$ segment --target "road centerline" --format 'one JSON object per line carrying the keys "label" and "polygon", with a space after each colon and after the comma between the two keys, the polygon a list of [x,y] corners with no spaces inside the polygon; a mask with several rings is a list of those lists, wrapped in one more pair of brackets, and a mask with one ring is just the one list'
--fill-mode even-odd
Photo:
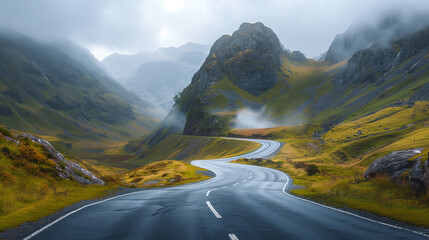
{"label": "road centerline", "polygon": [[230,239],[233,240],[239,240],[238,237],[237,238],[235,234],[229,234]]}
{"label": "road centerline", "polygon": [[220,214],[216,211],[210,202],[211,201],[206,201],[206,203],[211,211],[212,211],[216,218],[222,218]]}

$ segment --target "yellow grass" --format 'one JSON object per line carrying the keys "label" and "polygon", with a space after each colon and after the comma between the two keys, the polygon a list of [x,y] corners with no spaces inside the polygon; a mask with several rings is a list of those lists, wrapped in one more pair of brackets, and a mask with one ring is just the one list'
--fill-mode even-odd
{"label": "yellow grass", "polygon": [[[211,178],[202,173],[202,171],[206,171],[205,169],[199,168],[190,164],[191,163],[171,160],[165,160],[148,164],[142,167],[131,170],[120,174],[119,176],[122,181],[128,186],[139,187],[151,187],[170,186],[194,182],[208,179]],[[157,182],[150,182],[155,181]]]}
{"label": "yellow grass", "polygon": [[[416,196],[412,193],[409,183],[397,184],[382,176],[365,181],[363,174],[372,161],[393,151],[416,148],[424,148],[423,152],[415,157],[422,157],[422,162],[426,161],[429,150],[429,101],[417,102],[413,107],[403,106],[383,109],[375,113],[357,120],[340,124],[333,127],[332,131],[327,132],[322,135],[325,145],[305,131],[290,133],[292,126],[267,129],[245,130],[234,130],[233,133],[248,136],[259,134],[273,138],[286,143],[272,161],[257,163],[241,160],[241,163],[249,163],[278,169],[287,173],[292,177],[295,184],[304,186],[304,189],[292,191],[293,193],[338,206],[345,206],[371,212],[401,221],[429,228],[429,195]],[[322,173],[309,177],[305,169],[296,167],[298,162],[315,163]],[[361,130],[363,134],[358,136],[357,131]]]}

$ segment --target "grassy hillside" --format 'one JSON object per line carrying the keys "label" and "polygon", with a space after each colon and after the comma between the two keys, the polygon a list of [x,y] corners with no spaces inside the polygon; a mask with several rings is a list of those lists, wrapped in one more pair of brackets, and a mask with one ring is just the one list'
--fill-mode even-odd
{"label": "grassy hillside", "polygon": [[[393,183],[386,177],[379,177],[366,180],[362,175],[374,160],[393,151],[417,148],[424,148],[423,152],[412,159],[422,156],[422,162],[426,161],[429,148],[429,101],[417,102],[412,106],[406,105],[385,108],[375,113],[353,121],[344,122],[334,126],[328,131],[320,135],[313,135],[314,131],[321,131],[321,127],[310,125],[289,126],[269,129],[241,130],[232,130],[230,135],[250,137],[259,137],[275,139],[286,143],[275,157],[270,161],[257,162],[245,159],[236,162],[260,165],[279,169],[289,174],[294,179],[294,184],[304,186],[302,190],[293,190],[292,193],[333,205],[350,207],[371,212],[409,223],[429,228],[429,194],[415,196],[408,182],[400,184]],[[314,163],[321,173],[309,176],[307,169]]]}
{"label": "grassy hillside", "polygon": [[115,141],[121,141],[125,142],[150,132],[157,124],[159,120],[155,118],[153,105],[139,98],[126,90],[113,80],[96,64],[97,60],[89,53],[85,54],[84,49],[75,46],[67,51],[63,48],[38,42],[17,33],[0,31],[0,100],[0,123],[14,129],[33,134],[56,137],[58,142],[78,149],[82,152],[86,152],[85,145],[97,145],[110,144]]}
{"label": "grassy hillside", "polygon": [[[35,221],[45,216],[56,212],[64,207],[85,199],[90,199],[102,196],[114,189],[118,182],[112,181],[114,178],[109,177],[95,167],[87,163],[80,162],[82,166],[107,180],[108,184],[103,186],[97,185],[83,185],[73,180],[67,180],[59,177],[57,168],[65,167],[61,165],[59,166],[54,161],[50,159],[50,154],[43,149],[41,145],[32,142],[24,139],[20,139],[20,146],[11,141],[7,141],[4,137],[0,137],[0,231],[17,226],[28,221]],[[2,134],[11,136],[7,130],[1,129]]]}
{"label": "grassy hillside", "polygon": [[115,152],[118,154],[127,154],[127,153],[134,156],[123,163],[126,164],[130,164],[131,166],[142,165],[166,159],[186,161],[192,160],[224,158],[238,155],[256,150],[259,146],[258,143],[212,137],[186,136],[187,135],[170,135],[152,147],[145,146],[139,141],[133,141],[123,148]]}
{"label": "grassy hillside", "polygon": [[[428,100],[429,82],[429,26],[420,31],[403,35],[393,39],[387,44],[373,44],[368,48],[360,50],[352,56],[333,65],[329,62],[309,60],[305,58],[294,58],[293,54],[278,50],[275,45],[266,47],[261,53],[251,47],[269,42],[274,33],[260,36],[263,42],[253,39],[248,41],[255,41],[254,45],[240,45],[243,41],[229,41],[229,37],[220,38],[213,46],[212,51],[187,88],[179,95],[174,109],[151,136],[150,141],[155,143],[170,134],[186,133],[190,135],[221,136],[226,134],[234,127],[247,127],[240,115],[244,109],[256,114],[270,125],[283,125],[308,124],[328,126],[346,121],[353,121],[374,113],[388,106],[396,106],[407,102],[412,103],[416,101]],[[239,39],[253,33],[241,33],[242,28],[231,37]],[[269,57],[260,59],[266,51],[274,51],[275,59]],[[250,123],[259,119],[248,117]],[[257,28],[260,26],[249,24],[250,28]],[[254,56],[255,50],[260,55]]]}
{"label": "grassy hillside", "polygon": [[[9,131],[5,128],[0,127],[0,178],[0,231],[17,226],[28,221],[36,221],[65,207],[82,200],[91,199],[103,196],[120,186],[137,187],[151,187],[172,186],[204,180],[210,178],[205,170],[191,165],[188,161],[195,159],[201,159],[227,157],[252,151],[258,148],[259,144],[249,142],[233,140],[227,140],[219,138],[172,135],[142,154],[134,155],[126,150],[131,147],[119,147],[120,141],[105,147],[111,150],[98,149],[90,145],[86,146],[88,150],[92,147],[93,153],[87,155],[88,161],[81,159],[73,154],[80,151],[65,145],[61,145],[57,137],[47,136],[39,136],[58,144],[63,149],[56,149],[66,153],[66,157],[82,166],[104,180],[108,185],[83,185],[75,181],[73,177],[69,180],[59,177],[60,173],[58,169],[67,169],[61,163],[52,159],[52,155],[41,145],[27,139],[17,138],[12,135],[23,133],[16,130]],[[15,142],[2,136],[9,137],[20,141],[19,145]],[[130,170],[126,170],[137,166],[137,168]],[[76,172],[79,176],[83,173]]]}
{"label": "grassy hillside", "polygon": [[136,187],[150,187],[171,186],[193,182],[204,180],[211,178],[208,176],[203,174],[206,170],[194,166],[187,162],[176,161],[172,160],[166,160],[162,161],[159,161],[145,165],[145,166],[130,170],[126,172],[121,173],[119,177],[127,186]]}

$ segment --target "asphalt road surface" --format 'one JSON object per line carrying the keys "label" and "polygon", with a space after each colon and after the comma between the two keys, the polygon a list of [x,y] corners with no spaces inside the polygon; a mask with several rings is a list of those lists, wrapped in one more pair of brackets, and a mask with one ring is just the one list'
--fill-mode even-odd
{"label": "asphalt road surface", "polygon": [[[224,159],[193,161],[192,164],[215,172],[217,176],[207,181],[175,187],[154,189],[136,192],[109,199],[90,205],[71,213],[30,235],[27,239],[107,239],[188,239],[204,240],[209,239],[264,239],[381,239],[428,239],[426,236],[404,229],[381,223],[295,197],[286,192],[293,182],[288,176],[277,170],[254,166],[228,163],[228,162],[239,157]],[[278,149],[280,145],[277,141],[261,140],[252,140],[263,144],[258,150],[240,157],[256,158],[270,155]]]}

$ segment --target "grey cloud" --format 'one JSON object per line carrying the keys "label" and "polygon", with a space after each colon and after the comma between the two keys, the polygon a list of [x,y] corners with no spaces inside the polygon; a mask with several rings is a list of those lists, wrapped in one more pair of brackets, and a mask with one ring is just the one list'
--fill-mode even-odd
{"label": "grey cloud", "polygon": [[149,51],[159,47],[172,45],[176,46],[189,42],[196,42],[210,45],[219,37],[224,34],[230,34],[239,27],[242,22],[262,22],[274,30],[285,47],[294,50],[299,50],[311,57],[327,50],[335,35],[345,31],[356,18],[364,19],[376,16],[378,12],[391,8],[406,9],[418,9],[429,12],[429,1],[423,0],[311,0],[267,0],[263,1],[255,0],[166,0],[158,1],[148,0],[144,1],[130,0],[125,1],[103,0],[66,0],[62,1],[54,0],[36,0],[32,1],[16,0],[2,0],[0,4],[0,25],[43,40],[52,40],[66,38],[73,40],[93,50],[97,47],[102,48],[109,52],[117,51],[122,52],[137,52],[143,50]]}

